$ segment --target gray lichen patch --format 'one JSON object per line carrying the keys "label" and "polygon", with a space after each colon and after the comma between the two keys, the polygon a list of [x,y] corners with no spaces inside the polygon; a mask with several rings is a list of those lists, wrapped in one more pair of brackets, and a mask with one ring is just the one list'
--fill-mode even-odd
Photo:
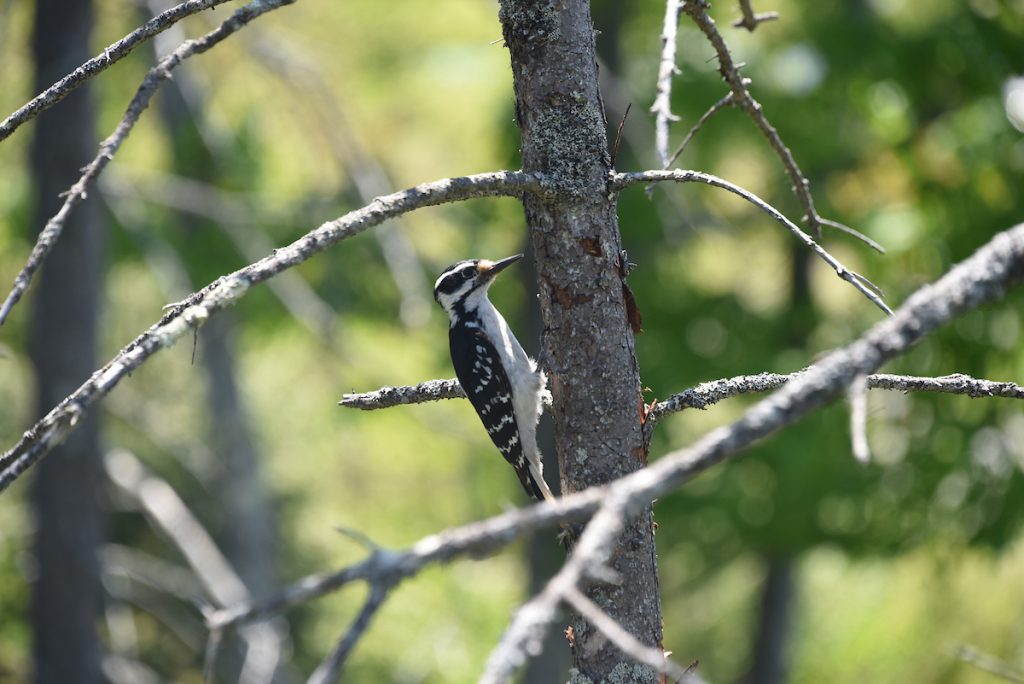
{"label": "gray lichen patch", "polygon": [[603,116],[596,106],[582,99],[560,98],[539,110],[531,126],[534,144],[530,147],[538,157],[536,166],[548,170],[549,176],[555,179],[561,191],[576,196],[583,196],[593,191],[593,183],[602,181],[603,173],[594,162],[605,158]]}
{"label": "gray lichen patch", "polygon": [[557,39],[560,35],[559,13],[553,0],[541,3],[524,0],[500,0],[499,19],[503,27],[506,42],[520,41],[533,44],[546,43]]}
{"label": "gray lichen patch", "polygon": [[606,680],[607,684],[658,684],[658,672],[653,668],[649,666],[634,663],[620,662],[612,671]]}

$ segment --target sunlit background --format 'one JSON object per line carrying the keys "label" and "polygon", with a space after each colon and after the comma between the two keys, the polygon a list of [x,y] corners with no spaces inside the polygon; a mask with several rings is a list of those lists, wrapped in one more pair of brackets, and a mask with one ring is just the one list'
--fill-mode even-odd
{"label": "sunlit background", "polygon": [[[968,647],[1024,672],[1024,412],[1018,401],[874,391],[869,402],[870,465],[851,457],[845,405],[830,407],[699,478],[655,505],[666,648],[712,682],[738,682],[751,668],[760,632],[780,634],[791,682],[988,682],[992,676],[958,656]],[[109,237],[102,345],[104,361],[160,316],[162,306],[386,191],[448,176],[519,166],[509,64],[492,0],[452,0],[424,3],[299,0],[184,65],[140,122],[99,183]],[[513,199],[490,199],[419,211],[342,244],[296,268],[276,289],[259,286],[228,313],[229,352],[274,522],[273,586],[360,560],[367,551],[337,528],[354,528],[385,547],[405,547],[424,535],[525,504],[518,483],[489,442],[467,402],[455,401],[365,413],[337,407],[342,393],[450,376],[445,318],[429,294],[436,273],[453,261],[521,252],[527,242],[522,209]],[[841,232],[825,233],[824,245],[883,288],[893,307],[1000,231],[1024,219],[1024,6],[1021,0],[754,0],[782,17],[749,33],[728,26],[739,14],[734,2],[716,2],[712,11],[751,87],[809,179],[820,214],[856,228],[887,247],[884,257]],[[772,221],[730,194],[688,186],[626,191],[618,210],[624,245],[637,267],[630,280],[645,321],[637,352],[648,401],[707,380],[745,373],[795,371],[878,321],[881,313]],[[531,583],[525,542],[488,557],[429,569],[396,590],[346,667],[348,681],[471,682]],[[222,504],[234,484],[224,473],[211,399],[209,351],[185,339],[122,382],[102,406],[104,445],[128,451],[170,484],[224,545],[243,527]],[[101,629],[108,650],[143,662],[164,680],[200,682],[205,633],[193,604],[123,577],[124,551],[184,568],[183,558],[111,484],[102,497],[109,511],[104,568],[107,607]],[[629,104],[618,170],[657,168],[651,116],[663,2],[594,2],[605,102],[612,132]],[[884,370],[919,375],[962,374],[1024,382],[1018,290],[945,328]],[[36,570],[30,547],[34,527],[24,480],[0,497],[0,682],[23,682],[30,674],[29,588]],[[677,162],[740,183],[798,220],[802,214],[776,156],[744,113],[727,108],[712,119]],[[31,125],[0,144],[0,282],[6,287],[26,258],[34,232],[27,158]],[[710,44],[683,17],[673,98],[673,144],[725,92]],[[33,379],[25,348],[31,307],[25,302],[0,331],[0,432],[5,449],[33,422]],[[355,586],[289,613],[292,671],[308,674],[342,633],[366,594]],[[0,2],[0,116],[31,98],[31,3]],[[155,54],[148,44],[92,82],[101,139],[114,128]],[[661,422],[651,452],[655,458],[738,416],[752,399],[739,398]],[[146,20],[142,9],[129,2],[97,0],[94,53]],[[531,287],[521,275],[502,279],[491,292],[518,332],[530,329]],[[161,54],[223,20],[233,5],[193,17],[155,43]],[[539,554],[560,554],[553,540],[540,539]]]}

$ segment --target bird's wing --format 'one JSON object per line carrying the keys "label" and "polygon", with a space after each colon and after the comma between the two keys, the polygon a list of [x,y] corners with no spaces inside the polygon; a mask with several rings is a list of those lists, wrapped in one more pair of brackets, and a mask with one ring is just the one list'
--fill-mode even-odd
{"label": "bird's wing", "polygon": [[531,496],[539,500],[544,500],[544,492],[535,480],[524,454],[515,414],[511,384],[497,350],[478,328],[473,335],[450,334],[451,357],[457,377],[485,427],[492,441],[505,458],[514,468],[525,491]]}

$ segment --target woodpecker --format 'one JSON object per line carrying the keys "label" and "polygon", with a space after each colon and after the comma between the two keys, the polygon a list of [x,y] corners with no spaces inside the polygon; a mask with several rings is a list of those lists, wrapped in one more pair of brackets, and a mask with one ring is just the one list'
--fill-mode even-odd
{"label": "woodpecker", "polygon": [[522,258],[522,253],[497,261],[480,259],[461,261],[448,267],[435,282],[434,297],[450,317],[449,337],[451,358],[457,377],[496,447],[514,468],[525,491],[537,501],[554,498],[543,477],[541,456],[536,441],[536,428],[545,400],[550,401],[545,375],[525,352],[501,314],[488,299],[487,292],[498,273]]}

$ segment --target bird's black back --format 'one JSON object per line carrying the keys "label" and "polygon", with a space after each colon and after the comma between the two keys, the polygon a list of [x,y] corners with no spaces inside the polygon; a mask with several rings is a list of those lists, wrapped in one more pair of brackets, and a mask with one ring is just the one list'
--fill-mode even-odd
{"label": "bird's black back", "polygon": [[514,467],[526,494],[543,501],[543,493],[534,481],[524,456],[514,412],[513,396],[510,381],[496,349],[479,328],[456,324],[449,329],[451,358],[457,377],[480,418],[492,441],[508,462]]}

